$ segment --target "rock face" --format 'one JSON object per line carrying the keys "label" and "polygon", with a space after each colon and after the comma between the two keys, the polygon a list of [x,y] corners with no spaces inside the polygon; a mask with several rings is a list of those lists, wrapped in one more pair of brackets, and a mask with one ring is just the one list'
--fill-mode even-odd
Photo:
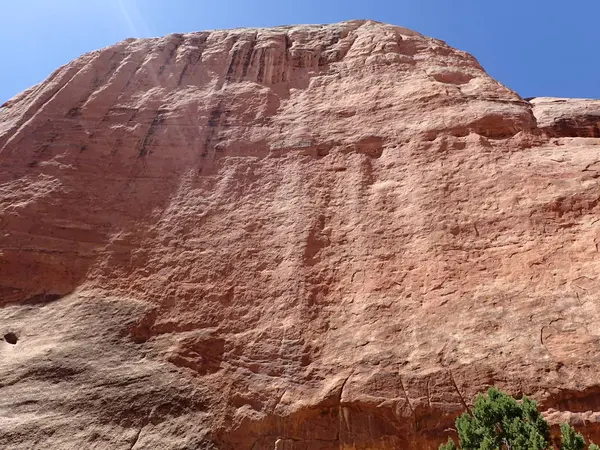
{"label": "rock face", "polygon": [[600,138],[600,100],[580,99],[540,98],[535,98],[530,101],[534,107],[534,113],[538,121],[538,127],[546,133],[551,136],[589,137]]}
{"label": "rock face", "polygon": [[407,29],[368,21],[354,21],[331,25],[205,32],[126,42],[85,55],[56,71],[45,82],[8,101],[0,110],[0,336],[0,446],[7,448],[188,449],[302,450],[436,448],[475,394],[494,384],[513,394],[535,396],[552,422],[571,421],[587,436],[599,436],[600,244],[598,102],[534,98],[530,103],[489,77],[472,56]]}

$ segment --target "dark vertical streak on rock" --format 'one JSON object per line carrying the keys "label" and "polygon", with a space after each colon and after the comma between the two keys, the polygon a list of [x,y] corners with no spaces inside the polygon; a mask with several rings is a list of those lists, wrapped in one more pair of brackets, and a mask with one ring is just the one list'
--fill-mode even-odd
{"label": "dark vertical streak on rock", "polygon": [[145,57],[141,58],[135,70],[129,78],[124,87],[123,91],[127,90],[131,83],[135,78],[141,68],[146,59],[147,54]]}
{"label": "dark vertical streak on rock", "polygon": [[172,60],[183,41],[183,39],[181,35],[180,35],[177,40],[174,44],[173,48],[170,51],[164,63],[160,68],[158,74],[159,76],[162,75],[167,66],[169,66]]}
{"label": "dark vertical streak on rock", "polygon": [[[146,58],[145,57],[141,57],[137,64],[135,69],[130,75],[127,80],[124,87],[120,91],[115,100],[112,106],[108,108],[108,109],[102,118],[100,122],[104,122],[108,121],[109,116],[112,111],[114,111],[115,107],[117,106],[120,99],[127,90],[130,84],[137,74]],[[72,114],[72,110],[68,112]]]}
{"label": "dark vertical streak on rock", "polygon": [[[197,46],[197,51],[194,51],[189,54],[187,63],[185,64],[184,68],[181,73],[178,80],[177,86],[182,86],[184,79],[190,69],[193,68],[201,61],[206,43],[207,39],[207,35],[202,35],[198,38],[190,39],[189,44]],[[197,52],[194,62],[193,59]]]}
{"label": "dark vertical streak on rock", "polygon": [[[227,42],[228,43],[228,47],[224,50],[224,53],[230,54],[229,53],[238,40],[239,39],[239,35],[234,34]],[[221,90],[226,82],[228,81],[227,77],[227,73],[224,77],[220,75],[217,83],[215,87],[215,90]]]}
{"label": "dark vertical streak on rock", "polygon": [[220,100],[217,105],[211,112],[209,118],[207,122],[208,132],[205,142],[203,151],[200,156],[205,157],[209,155],[209,149],[211,149],[214,138],[221,123],[221,119],[224,112],[223,109],[223,104]]}
{"label": "dark vertical streak on rock", "polygon": [[255,49],[257,35],[255,32],[250,42],[250,45],[246,52],[243,64],[242,75],[242,80],[247,76],[253,57]]}
{"label": "dark vertical streak on rock", "polygon": [[217,127],[219,124],[219,120],[221,116],[222,113],[221,108],[221,103],[219,103],[219,105],[212,111],[208,121],[208,126],[211,127]]}
{"label": "dark vertical streak on rock", "polygon": [[189,59],[184,66],[180,75],[178,79],[177,86],[181,86],[183,79],[186,73],[190,63]]}
{"label": "dark vertical streak on rock", "polygon": [[147,133],[144,138],[139,148],[138,157],[143,157],[147,155],[149,151],[148,148],[152,140],[157,128],[163,121],[163,117],[160,111],[158,111],[155,117],[151,123]]}
{"label": "dark vertical streak on rock", "polygon": [[229,66],[226,75],[226,81],[231,81],[235,72],[236,69],[239,50],[235,49],[233,52]]}
{"label": "dark vertical streak on rock", "polygon": [[265,61],[267,49],[261,49],[260,51],[259,64],[259,69],[257,77],[257,82],[259,83],[263,83],[264,81],[265,69]]}
{"label": "dark vertical streak on rock", "polygon": [[[81,109],[88,101],[91,98],[98,88],[104,87],[112,76],[116,71],[122,62],[122,58],[119,58],[119,60],[112,63],[107,71],[100,76],[96,75],[86,95],[71,108],[65,115],[69,117],[78,117],[81,113]],[[114,60],[113,59],[118,55],[122,57],[121,53],[115,51],[109,58],[109,62]]]}
{"label": "dark vertical streak on rock", "polygon": [[281,82],[283,82],[287,81],[287,72],[289,68],[290,64],[290,49],[292,48],[293,44],[293,43],[289,35],[286,32],[285,37],[285,42],[284,61],[281,78]]}
{"label": "dark vertical streak on rock", "polygon": [[[88,95],[88,99],[91,95],[92,91],[95,91],[96,89],[105,85],[107,80],[110,79],[122,61],[122,54],[116,51],[109,57],[109,62],[112,62],[109,69],[103,75],[94,78],[94,81],[92,85],[90,95]],[[119,56],[118,61],[114,61],[115,56]]]}
{"label": "dark vertical streak on rock", "polygon": [[194,65],[198,64],[202,58],[208,36],[207,35],[203,35],[198,41],[198,42],[194,44],[197,45],[199,51],[196,60],[193,64]]}
{"label": "dark vertical streak on rock", "polygon": [[[60,83],[57,87],[51,89],[49,93],[45,95],[43,91],[38,95],[43,98],[38,102],[34,100],[14,126],[9,129],[4,135],[0,137],[0,151],[2,151],[8,140],[19,132],[23,126],[25,126],[30,119],[56,97],[76,76],[87,67],[84,65],[65,81]],[[65,67],[67,71],[69,70]]]}

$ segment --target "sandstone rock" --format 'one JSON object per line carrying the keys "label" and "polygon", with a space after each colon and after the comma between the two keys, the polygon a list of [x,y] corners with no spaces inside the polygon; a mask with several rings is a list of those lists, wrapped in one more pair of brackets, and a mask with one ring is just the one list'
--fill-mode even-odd
{"label": "sandstone rock", "polygon": [[600,138],[600,100],[582,99],[568,99],[542,97],[529,100],[533,105],[533,110],[538,122],[539,128],[543,130],[551,136],[568,137],[589,137]]}
{"label": "sandstone rock", "polygon": [[[202,449],[360,449],[435,448],[475,394],[494,384],[514,394],[534,395],[553,421],[571,420],[588,436],[597,436],[600,315],[598,269],[598,140],[589,133],[557,132],[554,102],[526,101],[488,76],[473,57],[413,31],[368,20],[328,25],[204,32],[125,42],[86,55],[57,70],[48,80],[7,102],[0,111],[0,334],[6,337],[0,344],[0,445],[11,448]],[[589,114],[578,109],[579,102],[569,102],[568,118]]]}

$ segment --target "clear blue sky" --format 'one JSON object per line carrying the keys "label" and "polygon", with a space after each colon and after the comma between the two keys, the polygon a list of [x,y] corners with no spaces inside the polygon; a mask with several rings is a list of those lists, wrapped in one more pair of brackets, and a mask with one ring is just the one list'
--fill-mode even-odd
{"label": "clear blue sky", "polygon": [[366,18],[401,25],[444,40],[454,47],[473,53],[492,76],[524,96],[558,96],[600,98],[600,0],[508,0],[500,1],[478,0],[112,0],[1,0],[0,13],[0,103],[26,88],[43,80],[56,68],[86,52],[109,45],[128,37],[160,36],[171,33],[223,28],[267,26],[301,23],[325,23]]}

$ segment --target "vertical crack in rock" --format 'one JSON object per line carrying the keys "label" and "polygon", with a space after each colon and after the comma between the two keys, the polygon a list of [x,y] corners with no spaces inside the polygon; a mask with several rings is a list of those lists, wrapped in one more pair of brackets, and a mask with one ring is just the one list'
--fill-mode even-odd
{"label": "vertical crack in rock", "polygon": [[156,410],[156,408],[153,408],[142,424],[138,429],[132,441],[133,441],[129,450],[135,450],[135,448],[138,443],[141,436],[142,432],[146,426],[150,423],[152,417]]}
{"label": "vertical crack in rock", "polygon": [[416,412],[411,403],[410,398],[406,389],[401,375],[399,375],[399,379],[400,385],[404,394],[407,404],[411,413],[413,417],[413,419],[415,431],[418,431],[418,422]]}
{"label": "vertical crack in rock", "polygon": [[136,446],[140,438],[142,432],[145,426],[146,425],[142,425],[138,430],[135,436],[134,437],[133,442],[129,450],[134,450],[135,446]]}
{"label": "vertical crack in rock", "polygon": [[447,369],[447,373],[460,399],[462,404],[466,411],[468,411],[472,416],[472,413],[470,407],[469,407],[457,385],[452,372],[450,369]]}
{"label": "vertical crack in rock", "polygon": [[342,401],[343,397],[344,389],[348,381],[354,374],[354,369],[351,374],[345,378],[341,385],[337,399],[338,409],[338,428],[336,437],[336,441],[341,445],[342,439],[342,430],[344,429],[343,424],[347,428],[349,427],[349,423],[347,423],[344,411],[344,407],[342,405]]}

